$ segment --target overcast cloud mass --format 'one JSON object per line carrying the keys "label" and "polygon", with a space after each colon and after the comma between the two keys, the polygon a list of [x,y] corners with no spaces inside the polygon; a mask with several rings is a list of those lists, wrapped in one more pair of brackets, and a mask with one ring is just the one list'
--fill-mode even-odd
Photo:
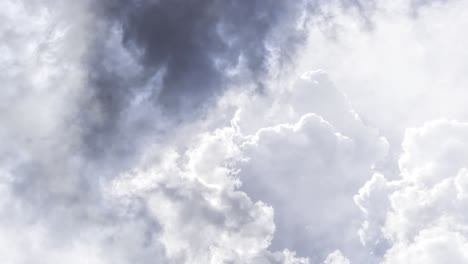
{"label": "overcast cloud mass", "polygon": [[0,262],[8,264],[127,264],[131,263],[192,264],[343,264],[468,263],[468,74],[468,35],[468,2],[461,0],[308,0],[286,1],[256,0],[105,0],[101,1],[0,0],[0,241]]}

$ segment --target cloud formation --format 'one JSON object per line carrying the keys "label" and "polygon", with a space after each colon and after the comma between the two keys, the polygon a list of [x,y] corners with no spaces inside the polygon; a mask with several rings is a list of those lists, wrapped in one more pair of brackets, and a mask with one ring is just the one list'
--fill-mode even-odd
{"label": "cloud formation", "polygon": [[[252,197],[266,202],[275,208],[277,229],[273,245],[280,248],[286,247],[295,249],[301,254],[313,257],[314,262],[320,261],[335,248],[358,254],[351,241],[357,241],[357,223],[349,219],[359,219],[359,213],[351,198],[372,174],[372,166],[387,154],[387,142],[371,128],[365,126],[349,105],[345,97],[333,85],[323,71],[306,72],[287,90],[272,96],[274,102],[264,105],[276,105],[276,109],[265,108],[261,115],[279,117],[279,113],[289,111],[289,123],[285,123],[261,128],[242,145],[245,162],[240,165],[239,177],[243,183],[243,189]],[[242,132],[242,118],[236,122]],[[241,116],[250,116],[255,114],[241,112]]]}
{"label": "cloud formation", "polygon": [[467,261],[465,252],[466,244],[465,189],[467,144],[466,133],[468,125],[457,121],[438,120],[430,122],[419,128],[407,129],[403,143],[403,152],[399,160],[401,179],[393,181],[386,180],[382,175],[375,175],[359,192],[355,200],[368,219],[361,230],[362,239],[372,248],[375,241],[385,240],[388,248],[385,252],[383,263],[417,262],[440,263],[448,260],[454,263],[463,263]]}
{"label": "cloud formation", "polygon": [[[155,61],[141,61],[131,46],[145,40],[131,40],[128,32],[119,31],[120,21],[97,20],[89,11],[96,5],[82,1],[72,5],[61,2],[40,1],[36,3],[17,1],[5,1],[2,5],[2,36],[6,41],[2,44],[3,88],[1,93],[2,113],[1,191],[3,196],[0,210],[2,241],[2,255],[7,263],[32,263],[40,260],[46,263],[59,263],[74,261],[78,263],[149,263],[158,260],[164,263],[179,263],[183,261],[222,263],[226,261],[260,263],[304,263],[305,259],[297,258],[289,251],[269,252],[267,248],[274,230],[271,208],[259,202],[253,203],[249,197],[231,187],[220,193],[215,192],[209,187],[181,179],[179,185],[146,197],[143,189],[130,204],[123,203],[110,187],[118,175],[139,164],[140,154],[148,152],[146,143],[151,141],[154,148],[164,147],[159,138],[163,137],[172,142],[176,140],[164,135],[175,121],[160,113],[163,109],[151,100],[151,90],[169,86],[166,79],[178,73],[189,82],[202,77],[221,83],[218,79],[224,72],[216,72],[204,62],[214,63],[215,58],[202,53],[213,51],[191,43],[186,44],[199,50],[204,57],[199,62],[176,53],[185,51],[173,51],[167,55],[183,61],[171,67],[193,67],[202,71],[192,78],[188,72],[169,70],[155,71]],[[188,244],[180,249],[177,243],[196,235],[197,227],[214,233],[225,232],[221,240],[211,237],[197,249]],[[260,48],[257,66],[252,64],[247,70],[260,77],[260,71],[266,71],[267,51],[265,38],[253,46]],[[173,218],[153,212],[158,207],[181,207],[178,215]],[[193,221],[200,224],[178,234],[181,225],[192,224],[185,216],[200,216]],[[204,195],[214,195],[220,204],[214,207],[205,199]],[[173,89],[187,89],[188,85],[171,84]],[[94,52],[87,49],[101,46],[107,50]],[[258,11],[238,6],[238,8],[256,15]],[[195,197],[202,199],[193,204],[195,211],[188,202]],[[262,27],[267,33],[273,26],[266,22]],[[150,43],[149,52],[158,52],[152,46],[160,43]],[[213,90],[213,94],[206,92],[206,97],[221,95]],[[195,33],[186,40],[197,42]],[[106,33],[109,38],[104,40],[98,33]],[[172,176],[173,171],[164,171],[166,177]],[[184,193],[185,188],[192,189],[192,194]],[[214,251],[205,255],[202,251],[210,249]],[[221,173],[219,181],[227,181]],[[197,15],[195,21],[206,19]],[[205,79],[207,85],[214,89],[213,85]],[[251,26],[258,26],[255,18]],[[156,126],[150,123],[160,121]],[[231,249],[237,243],[239,248]],[[255,52],[250,48],[244,51]]]}
{"label": "cloud formation", "polygon": [[143,170],[139,169],[125,174],[114,181],[111,193],[122,201],[123,206],[135,203],[141,203],[149,218],[159,224],[160,231],[152,230],[154,238],[164,247],[168,263],[307,263],[306,259],[296,258],[293,253],[287,250],[280,252],[271,252],[267,250],[275,229],[273,221],[273,209],[262,202],[254,202],[243,192],[237,190],[237,181],[231,176],[232,172],[221,164],[234,156],[235,152],[225,151],[216,153],[209,150],[224,147],[230,131],[228,129],[203,137],[195,146],[186,153],[185,160],[173,150],[167,149],[158,166],[154,166],[154,157],[148,160],[152,163],[146,165],[147,169]]}
{"label": "cloud formation", "polygon": [[162,1],[13,1],[0,2],[0,82],[0,254],[4,263],[91,263],[95,264],[160,263],[344,264],[359,263],[468,263],[467,249],[468,149],[468,126],[464,104],[466,80],[465,28],[467,4],[461,1],[270,1],[262,0],[233,2],[218,0]]}
{"label": "cloud formation", "polygon": [[128,169],[141,153],[146,143],[172,136],[171,131],[181,124],[203,118],[224,92],[230,89],[252,89],[261,92],[273,67],[277,72],[294,54],[306,34],[300,26],[301,17],[308,15],[304,8],[306,1],[290,2],[253,1],[237,2],[205,0],[199,1],[101,1],[91,5],[96,23],[94,27],[87,60],[90,69],[85,98],[81,104],[82,111],[77,117],[81,123],[85,154],[102,163],[118,163]]}
{"label": "cloud formation", "polygon": [[[334,0],[321,6],[322,16],[313,16],[309,32],[307,48],[299,59],[300,69],[307,70],[314,68],[321,68],[329,72],[337,86],[347,94],[355,109],[366,121],[379,128],[393,145],[400,146],[405,128],[418,126],[427,121],[444,117],[452,119],[465,120],[467,115],[463,100],[466,90],[467,79],[464,73],[467,67],[465,47],[468,40],[460,33],[467,24],[466,12],[467,6],[464,1],[380,1],[363,1],[362,8],[353,7],[346,9]],[[359,10],[367,10],[365,17]]]}

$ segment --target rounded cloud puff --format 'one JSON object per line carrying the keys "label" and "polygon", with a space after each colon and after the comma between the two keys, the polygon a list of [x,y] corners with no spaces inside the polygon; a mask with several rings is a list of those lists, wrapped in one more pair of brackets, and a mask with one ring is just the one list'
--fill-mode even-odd
{"label": "rounded cloud puff", "polygon": [[[466,249],[467,219],[465,212],[468,205],[466,198],[466,172],[468,152],[467,143],[468,124],[456,121],[437,120],[427,123],[421,127],[407,130],[403,144],[403,152],[399,160],[401,175],[401,179],[390,181],[386,180],[382,175],[375,175],[359,192],[354,199],[364,213],[367,219],[361,230],[362,239],[371,247],[384,253],[383,263],[442,263],[449,260],[453,263],[463,263],[467,261]],[[376,243],[383,240],[387,243]]]}

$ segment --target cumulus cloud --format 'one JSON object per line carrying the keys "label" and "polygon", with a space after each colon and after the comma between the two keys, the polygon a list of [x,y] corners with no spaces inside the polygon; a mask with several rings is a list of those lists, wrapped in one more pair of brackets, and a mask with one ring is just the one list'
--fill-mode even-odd
{"label": "cumulus cloud", "polygon": [[[382,175],[375,175],[359,192],[355,199],[357,203],[368,218],[361,231],[362,238],[368,241],[370,248],[381,246],[380,253],[384,256],[383,263],[417,262],[440,263],[447,261],[455,263],[466,263],[466,217],[464,213],[466,206],[463,183],[466,173],[466,141],[467,124],[458,121],[438,120],[430,122],[419,128],[407,129],[403,143],[403,152],[400,157],[399,162],[401,179],[393,181],[386,180]],[[383,240],[387,243],[375,243]]]}
{"label": "cumulus cloud", "polygon": [[[345,96],[336,89],[323,71],[307,72],[285,89],[269,89],[266,96],[259,97],[255,100],[245,100],[244,95],[234,97],[227,93],[224,103],[219,105],[220,110],[226,109],[226,103],[238,108],[233,114],[231,123],[210,132],[202,133],[187,141],[187,149],[170,148],[147,153],[142,164],[137,165],[136,169],[116,179],[111,193],[125,200],[143,202],[149,217],[161,225],[161,230],[157,232],[158,240],[165,248],[170,259],[181,262],[246,263],[255,263],[261,260],[267,263],[290,261],[305,263],[306,259],[295,258],[285,248],[295,251],[314,262],[346,263],[347,259],[339,256],[335,249],[339,248],[356,260],[367,259],[359,243],[358,230],[361,222],[359,209],[353,203],[353,196],[371,175],[373,165],[386,155],[387,142],[373,129],[364,125],[349,105]],[[256,115],[270,115],[280,119],[251,123],[248,119]],[[312,101],[319,94],[322,102],[308,106],[299,102]],[[343,111],[338,115],[333,112],[330,104]],[[323,118],[319,113],[333,121],[336,126]],[[288,114],[275,115],[286,110]]]}
{"label": "cumulus cloud", "polygon": [[330,254],[329,254],[324,262],[324,264],[349,264],[350,262],[347,258],[343,256],[341,252],[338,250],[337,250]]}
{"label": "cumulus cloud", "polygon": [[[309,263],[306,259],[297,258],[290,251],[272,252],[267,250],[275,229],[273,221],[273,209],[260,201],[254,203],[247,195],[236,188],[238,184],[232,176],[232,172],[221,164],[233,156],[229,152],[219,153],[203,150],[215,148],[224,143],[222,137],[229,136],[222,133],[204,137],[188,152],[185,160],[174,151],[166,150],[159,166],[146,165],[147,169],[132,171],[116,179],[110,192],[121,201],[123,206],[134,203],[141,203],[149,218],[159,224],[160,230],[155,233],[155,239],[164,247],[168,263]],[[154,164],[154,157],[148,160]]]}
{"label": "cumulus cloud", "polygon": [[[281,248],[285,247],[297,250],[300,254],[309,256],[316,262],[321,261],[336,248],[360,258],[357,233],[360,214],[352,201],[352,197],[371,175],[373,165],[385,156],[388,143],[371,128],[365,126],[350,106],[345,96],[336,89],[323,71],[307,72],[279,96],[273,96],[273,101],[265,105],[276,105],[273,109],[266,108],[264,111],[289,112],[289,119],[295,121],[262,128],[248,138],[241,148],[244,156],[244,162],[240,164],[240,171],[238,175],[243,184],[242,188],[253,198],[267,202],[275,208],[276,235],[273,241],[273,247]],[[241,132],[243,127],[241,118],[235,122]],[[256,113],[241,112],[241,116],[251,116]],[[281,115],[271,114],[276,117]]]}
{"label": "cumulus cloud", "polygon": [[461,1],[254,1],[75,1],[4,1],[0,2],[0,82],[0,198],[0,254],[5,263],[253,263],[277,264],[424,263],[467,263],[467,252],[468,138],[465,106],[466,66],[463,31],[466,24],[466,4]]}
{"label": "cumulus cloud", "polygon": [[466,120],[466,109],[464,105],[465,88],[468,81],[464,73],[468,66],[465,59],[467,54],[464,48],[468,40],[462,33],[468,21],[466,14],[467,6],[464,1],[391,1],[380,0],[376,1],[361,1],[361,7],[354,5],[345,9],[337,0],[320,6],[322,16],[312,16],[307,47],[298,63],[301,69],[321,68],[329,72],[335,82],[349,97],[354,107],[366,121],[378,127],[395,147],[399,146],[406,128],[412,126],[417,126],[426,121],[443,117],[461,120]]}

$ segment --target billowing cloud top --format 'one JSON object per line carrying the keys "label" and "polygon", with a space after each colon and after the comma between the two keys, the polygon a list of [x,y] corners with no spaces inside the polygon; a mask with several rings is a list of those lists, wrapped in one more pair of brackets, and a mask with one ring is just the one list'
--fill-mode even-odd
{"label": "billowing cloud top", "polygon": [[468,112],[465,105],[468,63],[464,31],[468,22],[468,4],[458,0],[436,1],[385,0],[365,1],[232,1],[214,0],[48,1],[5,0],[0,3],[0,84],[0,255],[4,264],[55,263],[126,264],[131,263],[258,264],[443,263],[468,263]]}

